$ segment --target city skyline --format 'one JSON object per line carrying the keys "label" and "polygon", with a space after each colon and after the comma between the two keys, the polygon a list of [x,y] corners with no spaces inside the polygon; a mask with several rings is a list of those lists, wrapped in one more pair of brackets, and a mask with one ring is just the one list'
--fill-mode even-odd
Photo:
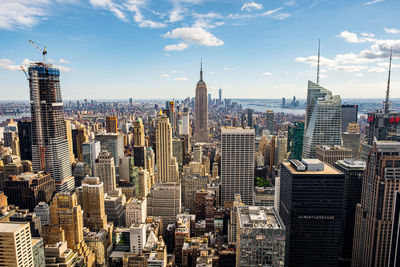
{"label": "city skyline", "polygon": [[243,1],[231,2],[188,0],[162,1],[127,1],[99,0],[81,1],[75,0],[50,2],[46,0],[35,2],[17,0],[0,2],[0,31],[5,41],[0,44],[0,90],[4,99],[27,100],[26,83],[19,65],[41,60],[41,54],[26,41],[30,39],[48,45],[48,61],[61,69],[63,99],[94,99],[124,99],[131,97],[138,99],[148,99],[150,94],[158,99],[182,98],[194,95],[193,86],[197,80],[200,58],[203,58],[205,79],[212,97],[217,99],[219,87],[223,88],[223,98],[277,98],[294,95],[304,99],[307,80],[316,81],[317,39],[321,38],[321,85],[346,98],[366,97],[383,98],[387,77],[389,50],[393,47],[393,70],[391,98],[399,97],[400,76],[395,74],[399,68],[400,42],[400,24],[396,20],[397,3],[387,0],[341,2],[335,1]]}

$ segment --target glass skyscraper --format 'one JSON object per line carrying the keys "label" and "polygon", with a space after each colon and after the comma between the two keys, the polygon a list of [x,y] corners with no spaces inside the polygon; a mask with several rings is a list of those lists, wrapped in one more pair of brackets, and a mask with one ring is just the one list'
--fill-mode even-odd
{"label": "glass skyscraper", "polygon": [[32,131],[32,163],[34,171],[47,171],[56,182],[56,191],[65,191],[73,188],[74,184],[73,178],[71,175],[71,163],[64,119],[64,112],[59,79],[60,74],[59,70],[51,65],[40,63],[33,63],[29,68],[30,97],[31,103]]}
{"label": "glass skyscraper", "polygon": [[341,145],[341,99],[339,95],[332,95],[332,92],[315,83],[308,81],[307,105],[306,108],[306,123],[303,147],[303,158],[315,158],[315,154],[316,146],[321,145]]}

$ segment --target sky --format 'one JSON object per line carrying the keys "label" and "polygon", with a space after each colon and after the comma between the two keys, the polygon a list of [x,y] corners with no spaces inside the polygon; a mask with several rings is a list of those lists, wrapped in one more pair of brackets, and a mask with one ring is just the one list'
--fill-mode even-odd
{"label": "sky", "polygon": [[321,59],[320,84],[343,98],[384,98],[387,82],[390,49],[393,49],[391,97],[400,97],[400,0],[264,0],[247,1],[235,0],[0,0],[0,100],[29,100],[28,83],[20,67],[41,59],[41,53],[28,40],[47,45],[48,52],[46,61],[61,69],[61,87],[63,99],[157,99],[180,99],[194,96],[196,83],[199,79],[200,59],[203,63],[204,79],[213,98],[217,97],[219,88],[223,89],[223,98],[271,98],[292,97],[305,98],[308,80],[316,81],[318,38],[321,43]]}

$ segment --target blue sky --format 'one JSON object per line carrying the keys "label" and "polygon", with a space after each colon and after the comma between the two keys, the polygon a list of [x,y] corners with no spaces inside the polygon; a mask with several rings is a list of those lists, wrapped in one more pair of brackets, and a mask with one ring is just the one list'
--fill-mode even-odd
{"label": "blue sky", "polygon": [[391,97],[400,97],[400,0],[290,0],[249,1],[221,0],[34,0],[0,0],[0,99],[29,99],[28,83],[18,65],[41,59],[41,53],[28,43],[29,39],[48,45],[48,61],[60,67],[63,99],[158,98],[183,98],[194,94],[199,75],[200,58],[203,58],[204,78],[213,97],[217,97],[219,87],[223,88],[223,96],[233,98],[257,98],[306,97],[307,79],[315,81],[318,38],[321,38],[321,75],[320,84],[345,98],[360,97],[384,97],[386,85],[389,51],[392,46],[394,51]]}

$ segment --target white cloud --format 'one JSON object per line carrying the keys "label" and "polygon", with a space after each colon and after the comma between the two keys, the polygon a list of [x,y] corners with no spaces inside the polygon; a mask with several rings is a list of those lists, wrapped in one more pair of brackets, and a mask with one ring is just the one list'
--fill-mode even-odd
{"label": "white cloud", "polygon": [[281,10],[283,8],[279,7],[281,8],[278,8],[266,11],[262,13],[261,12],[261,16],[268,16],[273,14]]}
{"label": "white cloud", "polygon": [[276,14],[275,16],[273,16],[275,19],[282,20],[287,18],[291,16],[289,13],[280,13]]}
{"label": "white cloud", "polygon": [[75,70],[73,69],[72,68],[61,65],[55,65],[53,66],[57,68],[62,72],[70,72]]}
{"label": "white cloud", "polygon": [[176,77],[178,78],[174,78],[174,80],[179,81],[186,81],[189,79],[186,77]]}
{"label": "white cloud", "polygon": [[39,22],[41,18],[47,15],[46,7],[49,3],[48,0],[31,1],[21,0],[0,0],[0,29],[11,30],[17,28],[30,28],[35,25]]}
{"label": "white cloud", "polygon": [[165,51],[180,51],[184,50],[190,46],[186,43],[180,43],[176,44],[166,45],[164,48]]}
{"label": "white cloud", "polygon": [[177,73],[177,71],[176,70],[172,70],[171,73]]}
{"label": "white cloud", "polygon": [[346,30],[344,31],[342,31],[338,36],[338,37],[343,38],[346,42],[353,43],[361,43],[366,42],[372,40],[372,39],[367,37],[365,38],[359,38],[357,34],[355,33],[350,32]]}
{"label": "white cloud", "polygon": [[182,7],[180,4],[176,4],[174,8],[172,10],[169,15],[169,22],[177,22],[183,20],[185,16],[184,15],[185,12],[187,12],[187,9]]}
{"label": "white cloud", "polygon": [[382,67],[372,67],[368,69],[368,72],[387,72],[385,71],[387,70]]}
{"label": "white cloud", "polygon": [[118,18],[124,21],[127,21],[127,18],[124,12],[123,11],[123,6],[120,5],[116,3],[112,0],[89,0],[89,3],[94,7],[105,9],[109,10],[111,12]]}
{"label": "white cloud", "polygon": [[255,2],[248,2],[244,4],[243,5],[241,8],[242,11],[246,11],[249,12],[253,10],[261,10],[263,7],[263,5]]}
{"label": "white cloud", "polygon": [[261,74],[264,76],[270,76],[273,74],[270,72],[265,72]]}
{"label": "white cloud", "polygon": [[400,33],[400,29],[392,28],[384,28],[384,30],[386,33],[395,34]]}
{"label": "white cloud", "polygon": [[376,34],[363,32],[359,34],[363,37],[368,37],[373,38],[375,35]]}
{"label": "white cloud", "polygon": [[290,1],[286,1],[284,4],[284,5],[289,6],[296,6],[297,5],[296,1],[292,0],[288,0]]}
{"label": "white cloud", "polygon": [[373,1],[366,2],[362,5],[364,6],[367,6],[379,3],[385,1],[383,0],[371,0]]}
{"label": "white cloud", "polygon": [[59,58],[59,63],[65,64],[69,64],[70,62],[68,60],[61,58],[60,60]]}
{"label": "white cloud", "polygon": [[170,74],[161,74],[160,77],[166,78],[170,77]]}
{"label": "white cloud", "polygon": [[[9,59],[3,58],[4,59],[0,59],[0,69],[4,70],[15,71],[21,71],[21,66],[22,66],[26,69],[29,67],[30,63],[34,62],[27,58],[24,59],[21,64],[15,64],[15,62]],[[66,72],[73,71],[73,69],[71,68],[60,65],[53,65],[61,71]]]}
{"label": "white cloud", "polygon": [[221,46],[225,43],[223,41],[219,39],[209,32],[199,27],[180,27],[168,32],[163,35],[165,38],[180,39],[186,42],[199,45],[208,46]]}

